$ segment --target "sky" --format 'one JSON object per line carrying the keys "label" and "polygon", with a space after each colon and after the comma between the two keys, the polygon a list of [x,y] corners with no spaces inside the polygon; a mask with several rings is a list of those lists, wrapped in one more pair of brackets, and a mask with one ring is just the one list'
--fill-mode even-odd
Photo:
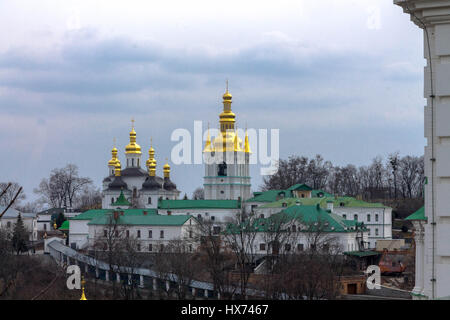
{"label": "sky", "polygon": [[[158,163],[157,174],[161,176],[166,157],[172,165],[171,177],[181,191],[189,195],[203,183],[204,169],[202,165],[177,165],[170,162],[171,150],[178,143],[171,140],[171,134],[177,127],[193,131],[195,120],[217,127],[226,80],[233,97],[232,107],[239,127],[280,129],[280,158],[284,159],[291,155],[313,156],[319,154],[336,165],[367,165],[375,157],[398,151],[402,155],[422,155],[426,141],[423,132],[423,65],[423,34],[392,0],[348,0],[208,1],[198,0],[134,1],[0,1],[0,181],[16,181],[22,185],[29,201],[34,199],[33,190],[51,170],[72,163],[79,167],[80,175],[90,177],[98,187],[108,172],[107,165],[115,137],[121,162],[125,163],[124,149],[129,140],[132,117],[145,162],[152,137]],[[251,167],[253,191],[257,191],[262,182],[259,165]]]}

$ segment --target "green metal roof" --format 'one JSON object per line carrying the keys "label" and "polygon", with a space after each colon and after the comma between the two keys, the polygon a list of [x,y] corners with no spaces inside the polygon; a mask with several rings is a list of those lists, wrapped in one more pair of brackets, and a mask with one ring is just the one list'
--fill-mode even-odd
{"label": "green metal roof", "polygon": [[[307,228],[299,230],[303,232],[313,232],[320,228],[324,228],[320,231],[335,233],[333,232],[355,232],[357,227],[364,231],[367,230],[363,223],[352,220],[346,220],[339,216],[321,208],[320,206],[293,206],[286,209],[265,219],[263,218],[256,219],[251,226],[246,222],[240,225],[241,229],[245,231],[268,232],[281,230],[279,226],[294,219]],[[230,223],[227,227],[226,232],[234,233],[239,232],[239,226]]]}
{"label": "green metal roof", "polygon": [[289,207],[281,211],[281,214],[285,214],[294,219],[298,220],[303,224],[308,225],[312,227],[321,225],[325,226],[323,231],[328,232],[355,232],[357,226],[363,230],[367,230],[363,223],[352,220],[347,220],[339,216],[321,208],[318,204],[316,206],[312,206],[298,205]]}
{"label": "green metal roof", "polygon": [[115,206],[131,206],[131,204],[125,197],[123,193],[123,191],[122,189],[120,195],[117,199],[112,205]]}
{"label": "green metal roof", "polygon": [[376,208],[388,208],[381,203],[371,203],[367,202],[351,197],[336,197],[308,198],[293,198],[291,197],[289,198],[280,199],[271,203],[261,206],[261,208],[272,208],[283,207],[283,203],[286,203],[288,207],[295,205],[299,201],[303,205],[315,205],[319,204],[323,208],[327,208],[327,202],[333,202],[334,208],[343,207],[353,207]]}
{"label": "green metal roof", "polygon": [[125,216],[126,215],[144,215],[144,211],[146,211],[148,215],[156,215],[158,210],[151,208],[147,209],[125,209],[121,210],[107,209],[94,209],[86,211],[70,219],[71,220],[92,220],[92,219],[97,217],[102,216],[106,213],[111,213],[115,211],[123,211]]}
{"label": "green metal roof", "polygon": [[257,192],[253,192],[253,197],[247,200],[246,202],[273,202],[278,200],[282,195],[280,194],[284,193],[284,198],[289,198],[293,196],[292,191],[296,190],[300,190],[311,191],[311,195],[313,198],[320,197],[332,197],[333,195],[322,190],[316,190],[312,188],[305,184],[296,184],[285,190],[272,190]]}
{"label": "green metal roof", "polygon": [[370,256],[380,255],[381,253],[374,251],[346,251],[348,252],[344,252],[343,254],[351,256],[361,257],[365,257]]}
{"label": "green metal roof", "polygon": [[158,209],[236,209],[240,208],[240,200],[159,200],[158,205]]}
{"label": "green metal roof", "polygon": [[70,230],[69,229],[69,220],[65,220],[60,227],[59,230],[66,231]]}
{"label": "green metal roof", "polygon": [[425,215],[424,205],[422,207],[412,214],[406,218],[404,219],[407,220],[422,220],[426,221],[427,219]]}
{"label": "green metal roof", "polygon": [[[119,215],[116,223],[119,225],[136,225],[159,226],[181,226],[193,216],[187,215],[124,215]],[[109,213],[104,215],[100,216],[93,219],[87,225],[107,225],[111,223]]]}

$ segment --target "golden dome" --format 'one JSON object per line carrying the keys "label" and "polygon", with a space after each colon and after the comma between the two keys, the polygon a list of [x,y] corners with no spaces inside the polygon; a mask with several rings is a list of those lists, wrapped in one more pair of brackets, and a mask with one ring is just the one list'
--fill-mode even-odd
{"label": "golden dome", "polygon": [[113,147],[112,152],[111,150],[112,156],[111,160],[109,160],[108,165],[108,166],[112,166],[115,167],[117,162],[118,161],[119,161],[117,157],[118,151],[116,147]]}
{"label": "golden dome", "polygon": [[126,149],[126,154],[141,154],[141,148],[136,142],[136,132],[134,129],[134,120],[132,120],[133,126],[132,124],[132,129],[130,133],[130,143],[126,146],[125,151]]}
{"label": "golden dome", "polygon": [[228,89],[225,94],[223,96],[223,100],[232,100],[232,96],[231,93],[228,92]]}
{"label": "golden dome", "polygon": [[170,166],[167,162],[163,167],[164,176],[165,178],[169,178],[170,176]]}

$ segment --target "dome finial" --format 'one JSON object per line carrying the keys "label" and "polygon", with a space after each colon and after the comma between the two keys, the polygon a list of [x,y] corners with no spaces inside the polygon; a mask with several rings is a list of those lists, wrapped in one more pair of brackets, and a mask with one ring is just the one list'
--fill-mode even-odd
{"label": "dome finial", "polygon": [[82,294],[80,300],[87,300],[87,299],[85,295],[85,287],[84,289],[85,282],[84,277],[83,275],[81,283],[82,287]]}

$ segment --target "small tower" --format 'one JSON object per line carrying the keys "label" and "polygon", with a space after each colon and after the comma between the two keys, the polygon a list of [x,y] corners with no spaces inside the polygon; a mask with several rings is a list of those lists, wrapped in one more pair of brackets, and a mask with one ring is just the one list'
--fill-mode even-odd
{"label": "small tower", "polygon": [[118,150],[116,147],[115,142],[114,140],[114,145],[112,151],[111,149],[112,157],[110,161],[109,159],[108,166],[109,172],[109,176],[114,176],[115,172],[115,168],[117,164],[118,165],[120,166],[120,161],[117,156],[118,154]]}
{"label": "small tower", "polygon": [[127,163],[126,164],[126,168],[140,168],[141,150],[141,149],[140,145],[136,143],[136,132],[134,128],[134,119],[132,119],[132,129],[129,135],[130,135],[130,143],[126,146],[125,151],[126,159]]}
{"label": "small tower", "polygon": [[83,276],[81,283],[82,287],[82,294],[80,300],[87,300],[86,296],[85,295],[85,281]]}
{"label": "small tower", "polygon": [[249,146],[247,133],[244,146],[241,139],[238,135],[235,126],[236,117],[231,108],[232,100],[232,96],[228,89],[228,81],[226,91],[223,97],[223,112],[219,115],[220,131],[219,135],[211,141],[209,130],[206,143],[203,152],[205,163],[205,174],[204,181],[205,199],[238,199],[245,200],[251,197],[251,187],[249,169],[249,156],[251,152]]}

